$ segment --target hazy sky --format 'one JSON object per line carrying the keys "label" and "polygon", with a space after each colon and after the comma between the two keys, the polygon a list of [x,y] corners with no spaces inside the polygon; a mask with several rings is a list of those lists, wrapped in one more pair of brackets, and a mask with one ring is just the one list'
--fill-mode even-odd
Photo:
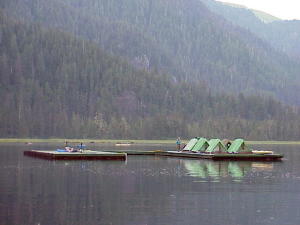
{"label": "hazy sky", "polygon": [[246,6],[249,8],[260,10],[282,19],[296,19],[300,20],[300,0],[221,0],[219,1],[235,3]]}

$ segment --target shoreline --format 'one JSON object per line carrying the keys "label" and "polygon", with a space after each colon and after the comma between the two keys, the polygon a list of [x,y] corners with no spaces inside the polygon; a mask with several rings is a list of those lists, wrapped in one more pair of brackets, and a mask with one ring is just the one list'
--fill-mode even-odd
{"label": "shoreline", "polygon": [[[126,140],[108,139],[60,139],[56,138],[44,139],[34,139],[26,138],[22,139],[14,138],[8,138],[4,139],[0,139],[0,143],[26,143],[24,144],[33,143],[64,143],[67,141],[70,143],[80,143],[80,142],[92,144],[130,144],[128,145],[135,144],[172,144],[176,143],[176,139],[172,140],[136,140],[130,139]],[[300,145],[300,141],[246,141],[247,144],[260,145],[258,144],[265,145]],[[182,142],[186,143],[189,141],[187,140],[182,140]]]}

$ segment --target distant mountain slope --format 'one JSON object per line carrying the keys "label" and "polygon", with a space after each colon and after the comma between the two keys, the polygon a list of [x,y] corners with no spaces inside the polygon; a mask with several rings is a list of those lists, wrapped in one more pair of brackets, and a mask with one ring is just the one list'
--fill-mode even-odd
{"label": "distant mountain slope", "polygon": [[299,132],[298,122],[300,113],[294,108],[285,106],[271,98],[266,97],[250,96],[246,97],[241,94],[237,97],[223,94],[217,95],[212,94],[202,83],[176,82],[168,76],[135,69],[118,57],[111,56],[102,50],[94,43],[76,38],[69,34],[53,29],[45,29],[35,25],[27,25],[21,22],[9,19],[0,11],[0,95],[1,99],[0,118],[0,137],[22,137],[127,138],[166,138],[179,136],[188,137],[199,135],[210,137],[226,137],[230,138],[241,137],[256,139],[299,139]]}
{"label": "distant mountain slope", "polygon": [[270,17],[263,14],[263,19],[267,17],[268,23],[263,22],[260,15],[262,14],[257,11],[243,7],[236,7],[235,5],[219,2],[212,0],[202,0],[212,11],[224,17],[234,24],[238,25],[249,30],[272,45],[275,48],[279,50],[292,57],[296,57],[299,62],[300,56],[300,21],[298,20],[286,21],[288,20],[278,20],[275,18]]}
{"label": "distant mountain slope", "polygon": [[275,21],[279,21],[282,20],[278,18],[262,11],[258,10],[251,9],[252,12],[262,21],[266,23],[270,23]]}
{"label": "distant mountain slope", "polygon": [[243,29],[232,25],[220,17],[212,13],[198,0],[185,1],[181,0],[130,0],[123,2],[116,0],[88,0],[84,1],[78,0],[3,0],[1,6],[10,16],[71,32],[79,37],[85,38],[99,44],[99,46],[107,51],[124,57],[138,68],[143,68],[150,71],[158,71],[170,74],[178,81],[183,80],[191,82],[198,81],[204,81],[213,92],[250,93],[260,93],[274,96],[286,102],[300,104],[300,93],[298,72],[300,67],[283,55],[275,51],[265,42]]}
{"label": "distant mountain slope", "polygon": [[[281,19],[278,18],[262,11],[257,10],[248,8],[245,6],[237,4],[226,2],[216,1],[219,3],[230,6],[236,8],[240,8],[248,10],[254,13],[254,15],[258,18],[263,22],[268,23],[281,20]],[[207,0],[208,2],[211,0]]]}

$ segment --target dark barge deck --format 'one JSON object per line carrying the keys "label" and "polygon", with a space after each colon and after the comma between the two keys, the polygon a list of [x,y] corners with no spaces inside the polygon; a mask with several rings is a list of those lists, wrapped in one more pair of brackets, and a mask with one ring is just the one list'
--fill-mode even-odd
{"label": "dark barge deck", "polygon": [[158,150],[152,151],[126,150],[124,151],[97,151],[85,150],[83,153],[79,152],[60,152],[52,151],[34,150],[29,151],[25,151],[23,155],[29,156],[47,159],[56,160],[126,160],[128,155],[139,155],[160,156],[173,157],[186,158],[203,159],[218,160],[247,161],[279,161],[283,158],[283,154],[256,154],[252,153],[246,154],[231,154],[227,153],[223,154],[217,154],[197,153],[189,152],[167,151]]}
{"label": "dark barge deck", "polygon": [[[152,151],[146,151],[130,150],[127,150],[123,151],[117,151],[120,153],[125,153],[128,155],[144,155],[163,156],[174,157],[187,158],[202,159],[219,160],[246,161],[278,161],[282,159],[284,155],[282,154],[259,154],[251,153],[247,154],[241,153],[229,154],[231,153],[219,154],[195,153],[191,152],[165,151],[160,150]],[[116,151],[109,151],[112,152],[118,152]]]}
{"label": "dark barge deck", "polygon": [[233,160],[240,161],[278,161],[282,159],[283,158],[283,154],[256,154],[252,153],[246,154],[240,153],[232,154],[228,153],[222,154],[217,154],[197,153],[187,152],[169,151],[165,151],[167,152],[163,152],[157,153],[160,155],[172,157],[176,157],[195,158],[201,159],[222,160],[230,160],[235,161]]}
{"label": "dark barge deck", "polygon": [[127,159],[127,155],[126,153],[108,152],[96,151],[86,150],[83,152],[61,152],[53,151],[35,150],[32,150],[28,151],[24,151],[24,155],[34,157],[53,160],[125,160]]}

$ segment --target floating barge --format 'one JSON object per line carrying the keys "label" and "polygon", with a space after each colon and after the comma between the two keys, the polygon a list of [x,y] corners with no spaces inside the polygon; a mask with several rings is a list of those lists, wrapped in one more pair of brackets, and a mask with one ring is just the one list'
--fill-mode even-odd
{"label": "floating barge", "polygon": [[[25,151],[24,155],[42,158],[60,160],[126,160],[127,155],[141,155],[164,156],[173,157],[192,158],[199,159],[222,160],[234,160],[239,161],[243,160],[248,161],[278,161],[283,158],[283,154],[277,154],[272,151],[253,150],[248,147],[243,139],[235,139],[235,141],[215,139],[208,140],[204,138],[195,137],[189,141],[187,145],[180,151],[165,151],[159,150],[145,151],[133,150],[111,151],[97,151],[85,150],[82,152],[78,151],[74,152],[67,152],[68,149],[57,149],[57,151],[47,151],[37,150]],[[79,149],[82,149],[82,143],[81,145]]]}
{"label": "floating barge", "polygon": [[28,151],[24,151],[24,155],[34,157],[53,160],[126,160],[127,158],[127,154],[125,153],[109,152],[96,151],[86,150],[82,152],[61,152],[53,151],[35,150],[32,150]]}
{"label": "floating barge", "polygon": [[283,154],[277,154],[271,153],[273,154],[267,153],[263,154],[259,153],[251,153],[247,154],[243,153],[238,153],[234,154],[226,153],[222,154],[218,153],[213,154],[201,153],[188,152],[170,151],[154,150],[156,151],[146,151],[130,150],[126,150],[118,153],[125,153],[128,155],[145,155],[160,156],[177,157],[184,158],[205,159],[216,160],[249,161],[278,161],[282,159],[283,158]]}
{"label": "floating barge", "polygon": [[210,139],[209,141],[205,138],[195,137],[189,141],[185,147],[180,151],[163,151],[159,150],[153,151],[145,151],[129,150],[121,151],[131,155],[152,155],[173,157],[192,158],[200,159],[221,160],[234,160],[239,161],[243,160],[248,161],[278,161],[283,158],[283,154],[277,154],[272,151],[267,151],[253,150],[248,147],[243,139],[235,139],[234,141],[226,140],[221,141],[220,139]]}
{"label": "floating barge", "polygon": [[173,157],[195,158],[201,159],[222,160],[226,160],[247,161],[278,161],[282,159],[283,158],[283,154],[257,154],[253,153],[245,154],[238,154],[240,153],[234,154],[227,153],[221,154],[217,154],[219,153],[213,154],[199,153],[187,152],[169,151],[165,151],[167,152],[162,152],[156,153],[159,155]]}
{"label": "floating barge", "polygon": [[197,158],[201,159],[222,160],[235,160],[258,161],[277,161],[283,159],[283,154],[277,154],[272,151],[265,151],[253,150],[248,147],[243,139],[236,139],[232,141],[226,139],[222,141],[219,139],[210,139],[209,142],[206,138],[195,137],[189,141],[182,151],[169,151],[160,153],[161,155],[168,156],[178,157]]}

